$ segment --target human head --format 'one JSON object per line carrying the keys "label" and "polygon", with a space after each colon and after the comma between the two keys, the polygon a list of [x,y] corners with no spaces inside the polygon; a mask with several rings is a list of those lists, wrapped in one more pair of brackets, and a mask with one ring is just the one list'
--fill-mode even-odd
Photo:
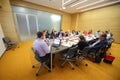
{"label": "human head", "polygon": [[48,34],[48,30],[45,30],[45,33]]}
{"label": "human head", "polygon": [[57,33],[57,31],[54,31],[53,34],[56,35]]}
{"label": "human head", "polygon": [[87,35],[87,31],[84,30],[83,33],[85,35]]}
{"label": "human head", "polygon": [[108,31],[105,31],[106,34],[108,34]]}
{"label": "human head", "polygon": [[37,38],[42,38],[43,40],[44,37],[43,32],[39,32],[41,31],[37,32]]}
{"label": "human head", "polygon": [[47,34],[46,30],[43,30],[43,34],[46,35]]}
{"label": "human head", "polygon": [[72,30],[72,34],[76,33],[75,32],[75,30]]}
{"label": "human head", "polygon": [[81,41],[85,41],[85,37],[82,35],[79,36],[80,41],[83,40]]}
{"label": "human head", "polygon": [[98,31],[98,33],[102,31],[98,30],[97,33]]}
{"label": "human head", "polygon": [[105,33],[102,31],[101,30],[98,34],[99,34],[100,37],[101,35]]}
{"label": "human head", "polygon": [[104,33],[100,35],[100,39],[102,40],[106,39],[107,35]]}

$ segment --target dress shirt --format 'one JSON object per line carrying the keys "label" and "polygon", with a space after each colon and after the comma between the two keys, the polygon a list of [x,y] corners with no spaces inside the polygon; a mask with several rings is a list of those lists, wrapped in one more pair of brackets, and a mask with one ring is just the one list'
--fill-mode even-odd
{"label": "dress shirt", "polygon": [[48,46],[46,42],[43,40],[39,38],[37,39],[36,39],[33,45],[35,50],[37,50],[38,53],[40,57],[46,56],[45,55],[50,53],[50,46]]}
{"label": "dress shirt", "polygon": [[110,39],[111,38],[111,34],[107,34],[107,39]]}
{"label": "dress shirt", "polygon": [[92,47],[99,43],[101,40],[97,40],[96,42],[89,46]]}
{"label": "dress shirt", "polygon": [[62,36],[62,33],[59,33],[59,38],[63,37]]}

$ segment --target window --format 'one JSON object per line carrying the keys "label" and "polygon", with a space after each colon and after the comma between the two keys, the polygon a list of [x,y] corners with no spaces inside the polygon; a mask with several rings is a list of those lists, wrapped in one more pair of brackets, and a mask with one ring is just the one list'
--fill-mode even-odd
{"label": "window", "polygon": [[42,31],[46,29],[49,31],[50,34],[53,28],[57,31],[60,31],[61,23],[61,17],[62,19],[61,15],[57,14],[55,14],[47,12],[36,10],[22,7],[14,6],[12,6],[12,8],[14,15],[15,21],[17,26],[17,30],[19,35],[19,37],[21,41],[25,41],[32,40],[36,38],[36,35],[37,31]]}

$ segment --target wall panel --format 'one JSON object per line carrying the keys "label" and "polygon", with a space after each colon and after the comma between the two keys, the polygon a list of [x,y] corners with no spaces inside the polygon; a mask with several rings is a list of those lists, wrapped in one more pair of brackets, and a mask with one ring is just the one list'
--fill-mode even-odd
{"label": "wall panel", "polygon": [[113,37],[115,38],[115,42],[120,43],[120,4],[115,4],[117,5],[114,5],[98,9],[89,11],[82,13],[79,14],[79,20],[77,20],[79,25],[78,28],[82,33],[83,30],[87,30],[87,31],[91,29],[95,32],[95,31],[99,30],[103,30],[102,31],[110,29],[110,30],[113,34],[114,35]]}
{"label": "wall panel", "polygon": [[18,35],[17,35],[15,26],[13,16],[11,9],[11,6],[9,0],[0,0],[0,5],[1,3],[2,8],[0,8],[0,22],[2,26],[3,31],[5,36],[9,37],[10,39],[14,41],[18,41]]}

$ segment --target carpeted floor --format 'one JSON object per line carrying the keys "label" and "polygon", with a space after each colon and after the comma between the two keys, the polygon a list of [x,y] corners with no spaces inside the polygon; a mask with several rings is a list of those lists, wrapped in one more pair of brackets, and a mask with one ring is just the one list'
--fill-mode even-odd
{"label": "carpeted floor", "polygon": [[52,72],[47,72],[47,70],[46,69],[42,67],[40,73],[38,77],[35,76],[35,71],[36,73],[37,68],[32,69],[32,64],[36,63],[36,60],[34,59],[34,55],[31,50],[30,48],[31,48],[33,41],[29,41],[31,42],[25,42],[19,43],[19,47],[21,48],[15,48],[17,49],[13,50],[6,51],[0,60],[0,80],[120,80],[120,75],[119,77],[120,71],[120,44],[113,44],[111,48],[112,49],[109,49],[108,53],[111,52],[113,56],[117,57],[116,58],[112,65],[101,62],[100,64],[94,63],[89,60],[86,60],[87,64],[88,62],[88,67],[84,66],[85,65],[81,63],[79,67],[75,66],[75,70],[72,70],[68,64],[63,68],[60,67],[61,62],[56,58],[59,56],[56,56],[55,63],[55,67]]}

